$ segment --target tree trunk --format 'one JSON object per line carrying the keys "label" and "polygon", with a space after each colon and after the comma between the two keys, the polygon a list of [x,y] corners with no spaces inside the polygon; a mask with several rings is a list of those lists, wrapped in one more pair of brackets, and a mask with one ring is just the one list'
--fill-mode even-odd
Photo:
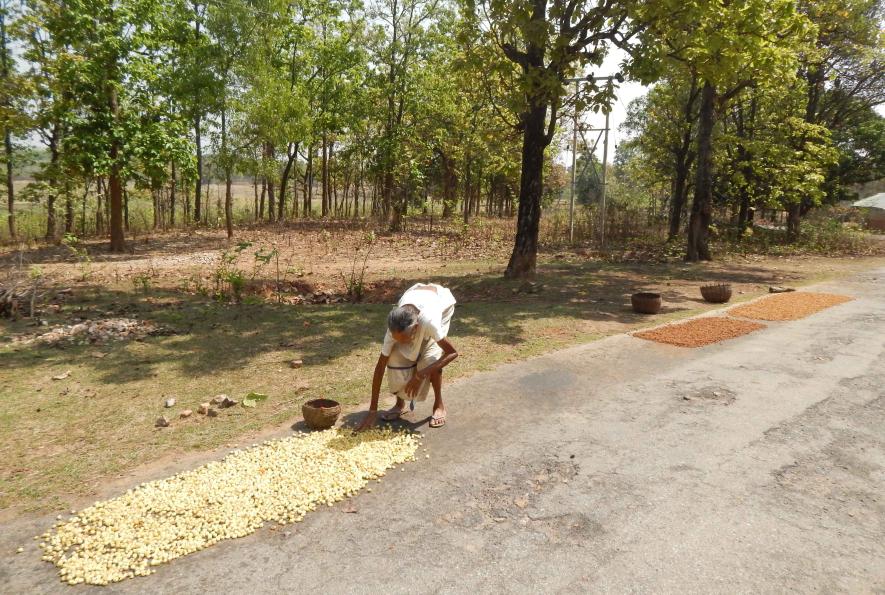
{"label": "tree trunk", "polygon": [[521,278],[534,276],[536,265],[543,179],[544,152],[548,143],[545,134],[545,123],[547,112],[547,104],[532,107],[526,117],[523,136],[519,204],[517,220],[517,231],[513,250],[505,274],[506,278]]}
{"label": "tree trunk", "polygon": [[324,131],[322,138],[322,159],[321,164],[322,168],[321,183],[321,215],[324,219],[328,214],[329,210],[328,205],[328,158],[327,137]]}
{"label": "tree trunk", "polygon": [[709,248],[709,227],[712,217],[712,170],[713,166],[712,151],[712,138],[716,115],[716,89],[710,82],[705,82],[701,95],[700,115],[698,133],[698,159],[694,194],[688,232],[686,260],[694,262],[702,260],[712,260]]}
{"label": "tree trunk", "polygon": [[171,163],[171,174],[170,197],[170,217],[169,219],[171,227],[175,228],[176,193],[176,165],[173,160]]}
{"label": "tree trunk", "polygon": [[54,239],[56,234],[56,208],[55,204],[57,193],[57,170],[60,156],[58,144],[59,138],[59,124],[54,124],[49,147],[51,156],[49,168],[49,179],[48,181],[49,189],[47,197],[47,222],[45,239],[50,241]]}
{"label": "tree trunk", "polygon": [[266,178],[262,178],[262,185],[259,203],[258,210],[258,219],[261,220],[264,218],[265,204],[265,199],[267,188],[268,183]]}
{"label": "tree trunk", "polygon": [[227,128],[226,105],[222,107],[221,114],[222,157],[224,160],[225,184],[225,197],[224,202],[225,222],[227,237],[229,239],[233,238],[232,213],[232,196],[231,192],[232,178],[232,170],[230,162],[230,157],[227,153]]}
{"label": "tree trunk", "polygon": [[305,204],[303,210],[303,215],[306,217],[312,217],[312,204],[314,180],[313,173],[313,164],[314,146],[309,147],[307,165],[305,176],[306,180],[305,195]]}
{"label": "tree trunk", "polygon": [[68,179],[65,183],[65,220],[64,233],[73,233],[74,229],[74,213],[73,200],[70,181]]}
{"label": "tree trunk", "polygon": [[[278,214],[277,219],[282,222],[285,218],[285,200],[287,189],[288,180],[290,176],[293,165],[297,159],[298,143],[291,143],[288,147],[287,162],[284,168],[280,185],[279,199],[278,204]],[[293,201],[298,199],[293,193]]]}
{"label": "tree trunk", "polygon": [[254,193],[253,212],[253,220],[258,223],[259,220],[259,205],[258,182],[258,177],[256,173],[253,177],[253,189]]}
{"label": "tree trunk", "polygon": [[8,125],[4,131],[4,138],[6,161],[6,178],[7,198],[8,220],[8,227],[11,239],[15,239],[16,235],[16,231],[14,211],[14,194],[13,171],[13,150],[11,138],[11,133]]}
{"label": "tree trunk", "polygon": [[788,205],[787,214],[787,237],[790,242],[795,242],[799,238],[801,215],[801,202],[795,202]]}
{"label": "tree trunk", "polygon": [[694,108],[697,97],[697,78],[693,75],[687,100],[683,112],[683,123],[685,127],[680,144],[675,155],[674,169],[676,174],[670,203],[668,241],[672,241],[678,236],[682,221],[682,216],[688,196],[688,179],[693,159],[691,147],[693,123],[695,121]]}
{"label": "tree trunk", "polygon": [[265,158],[268,164],[271,164],[271,169],[274,173],[274,177],[267,180],[267,202],[268,210],[267,208],[268,221],[273,222],[276,214],[275,209],[275,175],[278,170],[277,170],[275,158],[275,147],[270,143],[265,143]]}
{"label": "tree trunk", "polygon": [[669,219],[668,241],[675,239],[678,235],[682,220],[682,215],[687,197],[688,191],[688,183],[689,165],[685,157],[676,159],[676,175],[672,192]]}
{"label": "tree trunk", "polygon": [[194,123],[197,165],[194,204],[194,220],[198,225],[201,220],[201,201],[202,189],[203,157],[201,143],[201,119],[199,114],[195,116]]}
{"label": "tree trunk", "polygon": [[[13,150],[11,130],[7,118],[4,122],[4,143],[6,162],[6,178],[8,221],[8,227],[11,239],[15,239],[16,233],[14,210],[13,158]],[[10,72],[9,63],[10,59],[8,46],[6,21],[7,16],[5,8],[0,14],[0,59],[2,59],[2,70],[0,76],[5,87],[9,86]],[[4,107],[10,108],[8,99]]]}
{"label": "tree trunk", "polygon": [[465,192],[463,204],[463,222],[465,225],[469,224],[469,220],[471,211],[472,191],[471,185],[472,181],[471,170],[472,160],[469,152],[465,160]]}

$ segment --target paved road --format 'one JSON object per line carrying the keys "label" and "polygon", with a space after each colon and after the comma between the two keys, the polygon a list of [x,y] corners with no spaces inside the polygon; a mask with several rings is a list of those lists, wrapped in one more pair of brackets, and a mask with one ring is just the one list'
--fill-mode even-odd
{"label": "paved road", "polygon": [[[353,499],[357,514],[344,514],[341,505],[313,514],[287,532],[266,530],[239,541],[224,543],[161,568],[155,575],[106,588],[109,593],[321,593],[748,592],[885,592],[885,269],[820,289],[854,295],[857,299],[800,321],[778,324],[743,338],[697,350],[687,350],[620,336],[481,374],[449,388],[451,422],[445,430],[429,432],[426,443],[432,456]],[[57,582],[50,566],[16,555],[0,573],[0,592],[74,592]]]}

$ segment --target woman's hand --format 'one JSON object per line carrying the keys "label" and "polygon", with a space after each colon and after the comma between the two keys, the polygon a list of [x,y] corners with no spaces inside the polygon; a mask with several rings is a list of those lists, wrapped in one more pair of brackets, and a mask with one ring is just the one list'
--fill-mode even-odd
{"label": "woman's hand", "polygon": [[369,410],[360,424],[356,427],[355,431],[359,432],[370,429],[375,425],[377,418],[377,411]]}
{"label": "woman's hand", "polygon": [[408,382],[405,387],[405,392],[408,397],[413,398],[417,393],[424,379],[422,375],[416,372]]}

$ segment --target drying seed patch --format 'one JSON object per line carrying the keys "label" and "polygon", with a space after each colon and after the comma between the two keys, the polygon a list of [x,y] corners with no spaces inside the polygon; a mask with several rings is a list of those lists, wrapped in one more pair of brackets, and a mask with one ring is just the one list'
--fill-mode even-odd
{"label": "drying seed patch", "polygon": [[729,310],[729,314],[746,318],[770,321],[784,321],[800,319],[830,307],[853,300],[848,296],[821,293],[801,292],[792,292],[769,296],[752,303],[735,307]]}
{"label": "drying seed patch", "polygon": [[762,324],[723,317],[703,317],[646,331],[636,332],[634,336],[653,341],[683,347],[699,347],[744,335],[766,327]]}
{"label": "drying seed patch", "polygon": [[53,562],[58,566],[61,579],[68,583],[102,585],[152,573],[153,567],[207,547],[222,540],[241,537],[252,533],[268,522],[287,523],[301,521],[306,513],[323,504],[330,505],[356,493],[372,479],[380,478],[391,467],[413,459],[420,442],[418,435],[386,429],[376,429],[354,435],[350,430],[331,429],[271,441],[232,453],[223,459],[168,478],[143,484],[116,498],[92,505],[43,535],[44,560]]}

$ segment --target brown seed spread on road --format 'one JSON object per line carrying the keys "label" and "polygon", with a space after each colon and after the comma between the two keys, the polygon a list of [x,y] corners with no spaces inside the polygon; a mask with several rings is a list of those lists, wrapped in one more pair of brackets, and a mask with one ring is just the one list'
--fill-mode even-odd
{"label": "brown seed spread on road", "polygon": [[703,317],[646,331],[634,333],[634,336],[653,341],[683,347],[698,347],[741,336],[766,327],[762,324],[723,317]]}
{"label": "brown seed spread on road", "polygon": [[832,294],[803,292],[776,294],[751,303],[732,308],[728,313],[731,315],[760,320],[781,321],[800,319],[830,307],[852,300],[853,298],[846,296]]}

